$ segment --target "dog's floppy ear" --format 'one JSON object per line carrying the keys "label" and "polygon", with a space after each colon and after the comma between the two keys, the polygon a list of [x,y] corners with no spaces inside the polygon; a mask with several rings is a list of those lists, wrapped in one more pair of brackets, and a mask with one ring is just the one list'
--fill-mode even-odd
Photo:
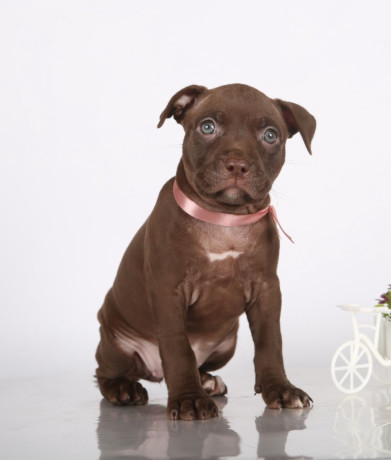
{"label": "dog's floppy ear", "polygon": [[157,126],[159,128],[161,127],[166,119],[173,116],[175,120],[179,123],[181,123],[185,113],[192,105],[194,101],[199,95],[207,90],[207,88],[202,86],[195,85],[191,85],[181,90],[174,95],[169,102],[167,106],[164,110],[160,116],[160,120]]}
{"label": "dog's floppy ear", "polygon": [[316,120],[308,111],[299,105],[294,103],[284,101],[279,99],[274,99],[281,111],[289,133],[289,137],[291,137],[298,132],[300,132],[306,147],[309,153],[312,154],[311,147],[311,143],[316,127]]}

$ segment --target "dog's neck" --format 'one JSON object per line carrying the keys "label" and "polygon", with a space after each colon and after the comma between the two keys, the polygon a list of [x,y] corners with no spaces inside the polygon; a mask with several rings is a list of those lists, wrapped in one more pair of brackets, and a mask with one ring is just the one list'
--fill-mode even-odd
{"label": "dog's neck", "polygon": [[293,242],[292,238],[284,231],[279,222],[274,207],[270,205],[261,210],[251,214],[240,215],[211,211],[203,208],[189,198],[179,187],[175,179],[173,186],[173,193],[175,200],[180,208],[189,215],[198,220],[212,224],[227,227],[232,227],[248,225],[255,223],[262,219],[266,214],[270,213],[274,221],[289,240]]}

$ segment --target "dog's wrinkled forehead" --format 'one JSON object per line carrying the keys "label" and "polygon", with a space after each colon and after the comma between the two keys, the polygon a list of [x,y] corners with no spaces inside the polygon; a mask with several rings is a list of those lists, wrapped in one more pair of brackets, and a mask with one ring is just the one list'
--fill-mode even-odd
{"label": "dog's wrinkled forehead", "polygon": [[246,85],[236,84],[223,86],[206,91],[198,96],[194,101],[193,105],[184,118],[183,123],[185,126],[187,120],[193,120],[203,116],[203,114],[212,116],[214,112],[223,114],[225,119],[240,120],[251,118],[255,120],[263,117],[267,117],[279,124],[284,125],[282,115],[274,101],[261,92]]}

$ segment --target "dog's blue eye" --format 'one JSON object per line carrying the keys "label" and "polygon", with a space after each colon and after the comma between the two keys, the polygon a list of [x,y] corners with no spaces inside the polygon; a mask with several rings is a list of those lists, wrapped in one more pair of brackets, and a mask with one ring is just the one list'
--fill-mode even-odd
{"label": "dog's blue eye", "polygon": [[274,130],[270,129],[267,129],[264,134],[263,137],[263,138],[267,143],[272,144],[276,142],[277,138],[277,134]]}
{"label": "dog's blue eye", "polygon": [[210,135],[215,133],[216,129],[215,125],[212,121],[208,120],[210,121],[206,121],[201,124],[201,130],[203,134]]}

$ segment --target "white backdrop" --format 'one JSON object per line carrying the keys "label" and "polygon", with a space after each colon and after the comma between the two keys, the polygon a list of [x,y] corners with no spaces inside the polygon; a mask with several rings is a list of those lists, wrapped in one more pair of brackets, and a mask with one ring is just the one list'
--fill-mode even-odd
{"label": "white backdrop", "polygon": [[[208,2],[107,0],[27,1],[0,0],[0,132],[1,267],[0,378],[16,378],[78,370],[95,371],[94,352],[99,339],[96,314],[111,283],[128,242],[151,211],[163,182],[174,175],[181,153],[182,128],[170,119],[160,131],[156,129],[159,115],[174,92],[191,83],[213,87],[236,82],[253,85],[268,95],[299,103],[316,116],[318,125],[313,144],[313,157],[309,156],[299,135],[287,142],[287,162],[271,195],[284,229],[294,237],[295,245],[282,238],[279,272],[283,293],[282,324],[286,367],[328,365],[334,349],[351,335],[349,316],[336,308],[337,303],[356,302],[371,306],[391,281],[390,226],[390,135],[391,108],[390,61],[391,37],[389,26],[391,3],[387,1],[336,0],[316,1],[212,0]],[[252,342],[244,320],[237,354],[227,370],[247,369],[251,378]]]}

